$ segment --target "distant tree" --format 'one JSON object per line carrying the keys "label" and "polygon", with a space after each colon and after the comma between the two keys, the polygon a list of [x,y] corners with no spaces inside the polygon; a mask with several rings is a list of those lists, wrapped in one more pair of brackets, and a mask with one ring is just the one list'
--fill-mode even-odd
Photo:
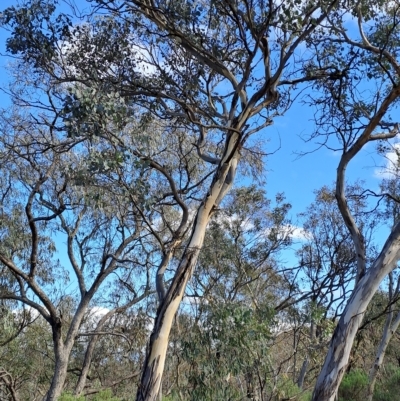
{"label": "distant tree", "polygon": [[[315,200],[300,216],[305,237],[297,253],[301,271],[299,280],[304,292],[308,292],[305,304],[306,321],[300,323],[306,326],[300,332],[305,330],[309,333],[301,339],[308,344],[308,350],[299,373],[297,383],[301,388],[311,360],[325,350],[333,328],[351,294],[353,286],[357,276],[357,259],[351,235],[343,222],[342,217],[335,198],[335,189],[325,186],[315,192]],[[368,263],[377,255],[373,240],[380,217],[378,211],[370,212],[366,198],[358,195],[363,189],[360,183],[355,185],[348,185],[349,207],[354,211],[354,216],[365,240],[366,252]]]}
{"label": "distant tree", "polygon": [[52,375],[53,363],[52,357],[51,333],[48,326],[41,317],[37,317],[32,323],[10,342],[4,345],[0,349],[0,389],[1,399],[7,401],[39,400],[43,398],[48,387],[48,377]]}
{"label": "distant tree", "polygon": [[[120,300],[106,300],[104,307],[117,306],[121,303],[130,302],[135,298],[141,299],[149,292],[149,283],[146,279],[146,254],[151,251],[150,243],[145,244],[142,233],[143,220],[138,217],[137,209],[124,203],[125,194],[106,185],[108,169],[96,164],[96,152],[91,144],[58,135],[59,112],[53,109],[54,115],[42,113],[34,117],[12,110],[4,113],[1,121],[0,162],[1,180],[7,185],[2,185],[0,192],[2,199],[0,241],[0,265],[10,279],[0,290],[0,299],[25,305],[37,311],[51,327],[54,352],[54,370],[47,399],[57,399],[61,392],[66,378],[69,358],[86,313],[100,287],[105,285],[108,278],[107,291],[119,290]],[[108,153],[104,148],[97,151],[107,153],[109,165],[118,164],[118,153]],[[70,274],[78,286],[76,292],[69,293]],[[116,279],[110,282],[112,273]]]}
{"label": "distant tree", "polygon": [[211,220],[205,238],[203,250],[199,257],[198,268],[194,273],[192,281],[188,286],[187,294],[209,303],[216,302],[234,302],[239,300],[255,307],[259,304],[267,302],[272,308],[279,307],[287,300],[290,286],[293,282],[290,275],[286,277],[279,273],[282,267],[279,262],[279,254],[291,244],[294,229],[291,224],[288,216],[291,206],[282,194],[278,194],[275,198],[275,202],[266,198],[264,191],[254,186],[234,188]]}

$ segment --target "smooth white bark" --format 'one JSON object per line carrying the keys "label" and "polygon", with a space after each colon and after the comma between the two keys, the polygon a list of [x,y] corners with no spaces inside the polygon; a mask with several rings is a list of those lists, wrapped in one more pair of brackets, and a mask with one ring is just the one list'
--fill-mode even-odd
{"label": "smooth white bark", "polygon": [[396,267],[397,263],[400,259],[400,220],[394,227],[380,254],[371,267],[357,284],[333,334],[328,352],[322,369],[319,375],[313,394],[312,401],[334,401],[341,381],[346,369],[354,339],[364,316],[367,307],[383,279]]}
{"label": "smooth white bark", "polygon": [[368,401],[372,401],[377,377],[383,362],[387,347],[389,345],[390,341],[397,329],[400,323],[400,313],[397,314],[393,321],[393,312],[391,311],[387,316],[382,337],[377,350],[375,360],[373,365],[369,373],[368,399]]}
{"label": "smooth white bark", "polygon": [[142,376],[137,395],[137,401],[156,401],[159,393],[168,345],[168,341],[173,320],[184,295],[187,283],[191,276],[195,267],[199,253],[202,248],[207,225],[215,208],[232,186],[233,181],[236,171],[239,155],[236,149],[239,134],[232,134],[228,141],[223,158],[216,172],[208,193],[198,211],[193,226],[191,236],[175,275],[166,295],[160,304],[151,338]]}

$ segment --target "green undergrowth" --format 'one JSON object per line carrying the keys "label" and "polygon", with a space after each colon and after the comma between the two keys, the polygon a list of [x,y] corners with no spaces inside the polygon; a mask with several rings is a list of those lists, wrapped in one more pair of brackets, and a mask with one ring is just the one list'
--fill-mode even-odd
{"label": "green undergrowth", "polygon": [[[373,401],[395,401],[400,400],[400,368],[392,365],[387,365],[382,370],[376,384],[374,394]],[[365,401],[366,399],[368,388],[368,374],[361,370],[355,369],[345,375],[341,384],[338,395],[338,401]]]}
{"label": "green undergrowth", "polygon": [[58,399],[58,401],[123,401],[119,398],[113,396],[111,390],[107,389],[109,390],[100,391],[100,392],[87,397],[81,396],[77,397],[72,394],[69,392],[64,392]]}

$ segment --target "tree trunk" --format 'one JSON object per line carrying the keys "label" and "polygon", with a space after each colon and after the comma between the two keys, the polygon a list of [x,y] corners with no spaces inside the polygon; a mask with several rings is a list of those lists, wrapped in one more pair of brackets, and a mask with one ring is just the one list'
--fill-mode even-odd
{"label": "tree trunk", "polygon": [[[159,392],[165,361],[168,344],[169,335],[173,320],[184,294],[186,286],[195,266],[199,252],[198,248],[188,247],[178,268],[177,273],[163,302],[159,308],[153,332],[150,339],[149,350],[145,361],[141,384],[138,390],[137,397],[137,401],[156,401]],[[202,239],[198,246],[202,246]],[[201,226],[198,230],[206,228]]]}
{"label": "tree trunk", "polygon": [[85,312],[92,297],[104,278],[97,281],[87,293],[81,301],[73,318],[64,342],[62,335],[62,319],[59,317],[53,318],[52,325],[53,341],[55,360],[55,367],[50,388],[44,399],[46,401],[57,401],[62,392],[67,374],[68,364],[71,351],[75,342],[75,339],[82,321]]}
{"label": "tree trunk", "polygon": [[[76,385],[74,394],[77,397],[81,395],[85,387],[87,378],[91,364],[92,359],[94,350],[96,345],[99,338],[99,335],[94,334],[90,339],[86,350],[81,372]],[[108,312],[101,318],[97,324],[95,331],[97,332],[101,331],[105,324],[111,317],[117,313],[121,313],[142,300],[151,293],[150,292],[147,288],[142,295],[136,298],[129,302],[125,305],[114,309]]]}
{"label": "tree trunk", "polygon": [[379,256],[371,267],[357,284],[333,334],[325,361],[316,383],[312,398],[312,401],[334,401],[339,386],[347,365],[355,336],[361,323],[366,309],[382,280],[395,268],[400,257],[400,220],[394,227]]}
{"label": "tree trunk", "polygon": [[372,401],[375,387],[376,380],[380,369],[383,362],[386,350],[389,343],[393,335],[396,331],[400,323],[400,313],[398,313],[395,319],[392,324],[393,312],[390,312],[387,317],[386,320],[383,334],[377,351],[375,361],[369,373],[368,401]]}
{"label": "tree trunk", "polygon": [[45,401],[57,401],[60,396],[62,392],[66,377],[67,374],[68,358],[65,351],[56,357],[56,362],[53,376],[50,388],[45,397]]}
{"label": "tree trunk", "polygon": [[[95,335],[90,338],[88,346],[86,350],[81,372],[76,385],[74,393],[75,396],[78,397],[81,395],[85,387],[87,378],[91,364],[93,353],[97,342],[100,335]],[[101,329],[102,325],[97,325],[96,331]]]}
{"label": "tree trunk", "polygon": [[172,282],[158,309],[155,323],[149,345],[140,384],[137,393],[137,401],[157,401],[165,363],[169,336],[173,320],[184,294],[187,283],[191,276],[196,264],[199,253],[203,243],[207,225],[215,208],[230,189],[235,175],[239,156],[236,150],[239,138],[238,134],[232,134],[229,140],[222,160],[216,172],[209,191],[197,213],[189,242],[185,250]]}
{"label": "tree trunk", "polygon": [[61,319],[57,319],[57,321],[52,325],[53,335],[55,362],[54,371],[52,379],[51,385],[44,399],[46,401],[57,401],[60,396],[62,392],[65,381],[67,374],[68,362],[70,350],[66,349],[62,340],[61,333]]}
{"label": "tree trunk", "polygon": [[309,357],[308,354],[303,362],[299,375],[297,382],[298,387],[302,390],[303,388],[304,382],[308,367],[309,363]]}

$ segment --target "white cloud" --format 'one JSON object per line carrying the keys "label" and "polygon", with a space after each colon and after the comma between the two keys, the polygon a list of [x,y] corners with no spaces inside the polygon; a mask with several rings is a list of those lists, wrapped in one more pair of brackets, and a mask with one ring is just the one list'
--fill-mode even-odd
{"label": "white cloud", "polygon": [[99,306],[95,306],[89,309],[89,316],[94,319],[98,319],[102,318],[105,314],[109,312],[109,309]]}
{"label": "white cloud", "polygon": [[20,308],[13,310],[12,313],[15,318],[19,318],[23,316],[24,311],[28,314],[29,318],[29,320],[33,320],[39,317],[39,312],[34,308],[30,306],[25,305],[24,309]]}
{"label": "white cloud", "polygon": [[86,330],[94,330],[100,320],[105,314],[109,312],[109,309],[103,307],[97,306],[96,306],[89,308],[87,311],[87,317],[86,321],[83,325],[82,327]]}
{"label": "white cloud", "polygon": [[[312,238],[312,234],[308,232],[301,227],[295,225],[289,224],[288,224],[281,227],[281,234],[283,238],[287,238],[289,237],[294,240],[305,241],[303,240],[308,240]],[[266,229],[265,233],[266,237],[270,233],[270,229]]]}
{"label": "white cloud", "polygon": [[[228,226],[231,230],[234,226],[236,226],[239,221],[239,217],[235,212],[234,214],[229,216],[225,214],[218,214],[212,218],[214,221],[219,224],[224,224]],[[240,222],[239,227],[245,232],[249,231],[254,228],[254,224],[249,220],[251,219],[247,219],[245,220]]]}
{"label": "white cloud", "polygon": [[400,155],[400,143],[395,143],[397,144],[392,145],[392,150],[388,152],[384,155],[385,161],[385,166],[376,168],[374,172],[374,176],[378,178],[383,179],[398,177],[400,174],[400,167],[399,163]]}
{"label": "white cloud", "polygon": [[299,240],[302,241],[307,240],[312,238],[312,235],[301,227],[295,225],[289,224],[282,227],[283,231],[285,235],[290,237],[295,240]]}
{"label": "white cloud", "polygon": [[291,236],[293,239],[302,240],[309,240],[312,238],[312,234],[308,232],[301,227],[291,225],[288,227],[290,227],[292,231]]}
{"label": "white cloud", "polygon": [[[308,232],[301,227],[294,225],[290,224],[286,224],[281,227],[281,234],[283,238],[291,237],[292,239],[301,241],[308,240],[312,238],[312,234]],[[237,224],[239,218],[236,213],[231,216],[219,215],[213,218],[219,224],[225,223],[232,228],[234,224]],[[245,232],[252,230],[254,228],[254,224],[251,219],[247,219],[240,222],[240,228]],[[267,228],[264,232],[264,235],[267,236],[271,233],[271,228]]]}

